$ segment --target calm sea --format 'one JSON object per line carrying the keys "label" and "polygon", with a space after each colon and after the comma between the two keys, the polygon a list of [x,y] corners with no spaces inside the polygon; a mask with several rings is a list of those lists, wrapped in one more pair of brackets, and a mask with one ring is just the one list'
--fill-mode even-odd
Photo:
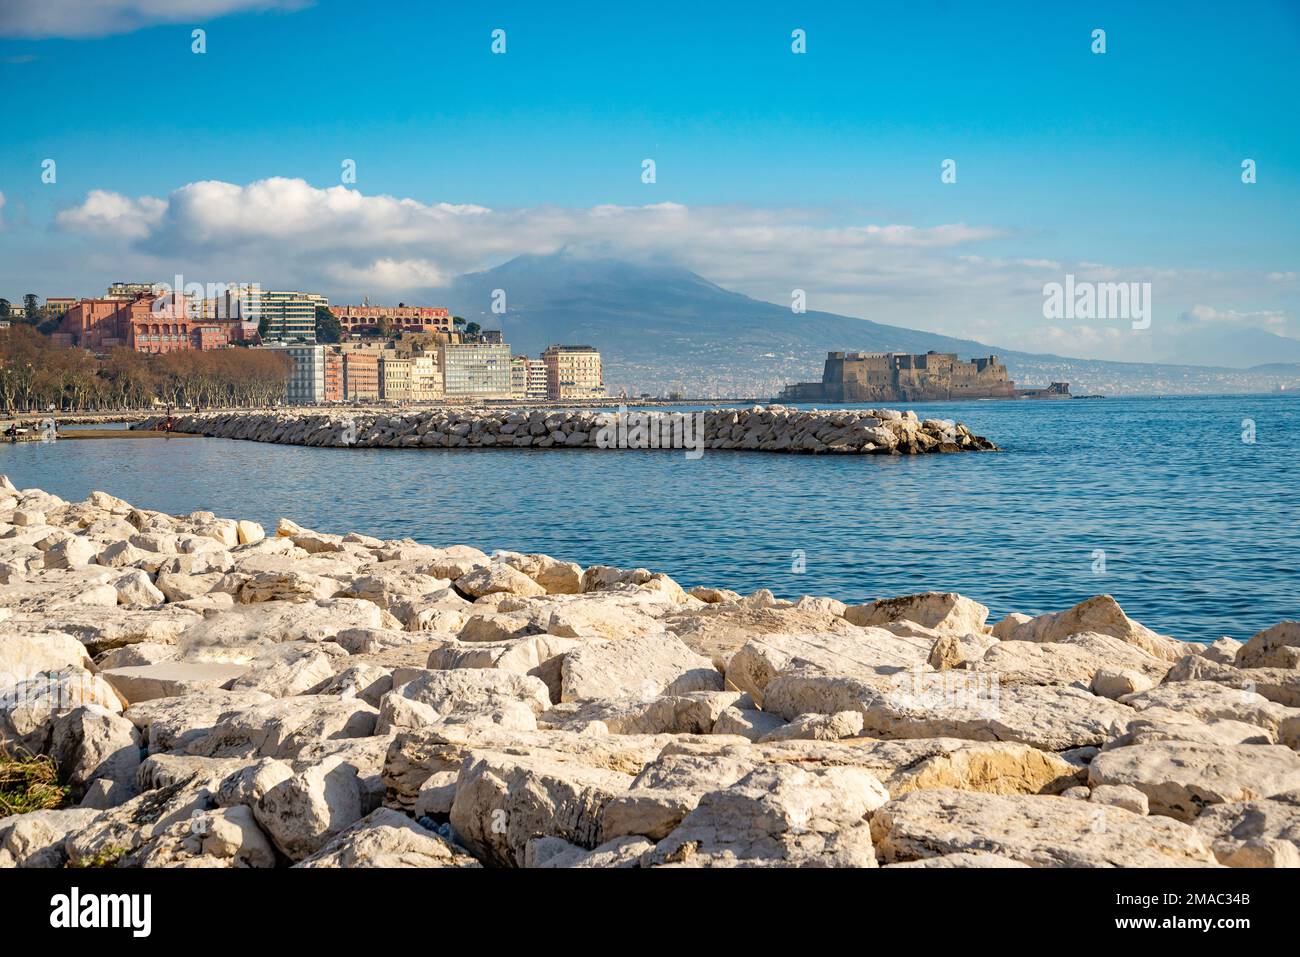
{"label": "calm sea", "polygon": [[[324,530],[546,553],[585,564],[602,563],[664,571],[686,586],[705,584],[745,592],[768,586],[779,596],[829,595],[850,603],[930,589],[958,591],[989,605],[995,614],[1053,612],[1102,591],[1115,595],[1131,616],[1162,632],[1186,639],[1211,640],[1225,634],[1242,639],[1281,619],[1300,617],[1300,480],[1300,396],[940,403],[915,406],[921,417],[957,418],[1006,449],[1001,453],[907,457],[818,457],[711,451],[693,462],[678,452],[312,449],[213,439],[67,441],[0,446],[0,469],[20,487],[36,486],[74,500],[98,488],[143,506],[175,513],[204,509],[273,526],[279,515]],[[1253,423],[1254,443],[1242,441]]]}

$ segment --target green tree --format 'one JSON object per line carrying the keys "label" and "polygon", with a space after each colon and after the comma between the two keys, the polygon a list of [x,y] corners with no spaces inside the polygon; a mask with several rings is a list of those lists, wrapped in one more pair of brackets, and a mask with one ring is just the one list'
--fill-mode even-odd
{"label": "green tree", "polygon": [[316,340],[320,343],[336,343],[342,341],[344,334],[342,325],[327,306],[318,305],[315,310],[316,332]]}
{"label": "green tree", "polygon": [[381,316],[378,320],[376,327],[380,338],[387,339],[392,338],[395,328],[393,320],[389,317],[385,316]]}
{"label": "green tree", "polygon": [[12,304],[6,299],[0,298],[0,319],[5,319],[10,318],[12,310]]}
{"label": "green tree", "polygon": [[481,331],[481,325],[476,322],[471,322],[466,325],[464,330],[466,335],[471,337],[475,337],[479,335]]}
{"label": "green tree", "polygon": [[453,327],[456,329],[461,329],[466,325],[466,321],[463,317],[453,316]]}
{"label": "green tree", "polygon": [[24,296],[24,309],[26,320],[30,323],[35,324],[39,311],[37,294],[29,293]]}

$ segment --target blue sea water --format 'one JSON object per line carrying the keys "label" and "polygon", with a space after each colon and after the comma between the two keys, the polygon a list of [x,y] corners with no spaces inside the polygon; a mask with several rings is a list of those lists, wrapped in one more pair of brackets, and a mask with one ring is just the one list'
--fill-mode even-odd
{"label": "blue sea water", "polygon": [[[144,507],[179,513],[202,509],[272,525],[280,515],[317,529],[547,553],[587,565],[599,563],[664,571],[687,587],[701,583],[746,592],[766,586],[782,597],[829,595],[851,603],[925,590],[955,590],[989,605],[995,615],[1056,611],[1094,594],[1109,592],[1140,622],[1181,639],[1211,640],[1225,634],[1242,639],[1284,618],[1300,617],[1300,483],[1295,475],[1300,434],[1300,396],[1271,396],[936,403],[915,406],[921,417],[956,418],[1004,448],[998,453],[904,457],[784,455],[711,451],[694,461],[677,452],[314,449],[213,439],[134,439],[0,445],[0,469],[20,487],[36,486],[73,500],[99,488]],[[1254,424],[1254,443],[1242,441],[1247,419]]]}

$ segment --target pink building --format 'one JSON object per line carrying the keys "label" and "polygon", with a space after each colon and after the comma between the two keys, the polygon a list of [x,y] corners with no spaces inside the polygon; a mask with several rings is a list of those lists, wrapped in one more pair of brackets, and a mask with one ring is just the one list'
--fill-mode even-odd
{"label": "pink building", "polygon": [[117,347],[127,347],[139,352],[154,353],[221,348],[243,337],[244,329],[239,321],[191,318],[188,314],[184,294],[177,293],[164,295],[142,294],[131,300],[107,299],[82,299],[67,310],[52,338],[60,344],[81,347],[100,354]]}

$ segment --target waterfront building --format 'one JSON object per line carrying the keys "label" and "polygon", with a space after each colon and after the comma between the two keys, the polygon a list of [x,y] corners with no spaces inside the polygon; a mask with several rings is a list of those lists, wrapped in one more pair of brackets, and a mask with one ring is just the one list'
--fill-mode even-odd
{"label": "waterfront building", "polygon": [[510,367],[511,373],[511,400],[522,400],[527,399],[528,357],[524,355],[516,355],[511,357]]}
{"label": "waterfront building", "polygon": [[316,310],[317,305],[328,306],[328,300],[324,297],[309,293],[263,290],[259,288],[250,287],[238,290],[239,314],[244,320],[265,325],[266,331],[263,338],[268,341],[299,341],[311,343],[315,342]]}
{"label": "waterfront building", "polygon": [[348,335],[354,335],[377,331],[384,320],[388,321],[393,333],[413,333],[452,332],[452,317],[445,307],[420,307],[400,305],[395,307],[365,305],[358,306],[331,306],[330,310]]}
{"label": "waterfront building", "polygon": [[415,402],[429,402],[441,399],[443,395],[443,385],[442,376],[436,353],[422,353],[411,357],[411,376],[410,399]]}
{"label": "waterfront building", "polygon": [[324,402],[341,402],[345,399],[344,386],[344,366],[343,353],[336,347],[325,346],[324,351]]}
{"label": "waterfront building", "polygon": [[306,343],[272,342],[254,348],[270,349],[284,352],[294,362],[288,385],[285,402],[290,405],[304,405],[319,404],[325,400],[325,346]]}
{"label": "waterfront building", "polygon": [[447,342],[438,344],[438,358],[443,374],[444,394],[447,399],[510,399],[511,393],[510,350],[506,343],[468,342]]}
{"label": "waterfront building", "polygon": [[530,401],[546,401],[549,397],[549,385],[550,379],[546,363],[540,359],[527,359],[527,384],[525,398]]}
{"label": "waterfront building", "polygon": [[592,347],[583,345],[551,345],[542,354],[542,360],[546,366],[548,378],[548,400],[558,400],[587,399],[604,397],[605,393],[600,353]]}
{"label": "waterfront building", "polygon": [[394,353],[382,356],[379,361],[380,397],[386,401],[402,402],[409,401],[411,394],[412,358],[399,356]]}
{"label": "waterfront building", "polygon": [[103,353],[117,346],[153,354],[180,351],[220,348],[245,338],[239,322],[194,319],[190,316],[187,302],[182,293],[159,295],[148,293],[130,299],[82,299],[72,304],[64,313],[51,338],[58,345],[84,348],[96,353]]}
{"label": "waterfront building", "polygon": [[379,398],[379,356],[373,352],[342,350],[344,377],[344,398],[349,401],[371,401]]}

